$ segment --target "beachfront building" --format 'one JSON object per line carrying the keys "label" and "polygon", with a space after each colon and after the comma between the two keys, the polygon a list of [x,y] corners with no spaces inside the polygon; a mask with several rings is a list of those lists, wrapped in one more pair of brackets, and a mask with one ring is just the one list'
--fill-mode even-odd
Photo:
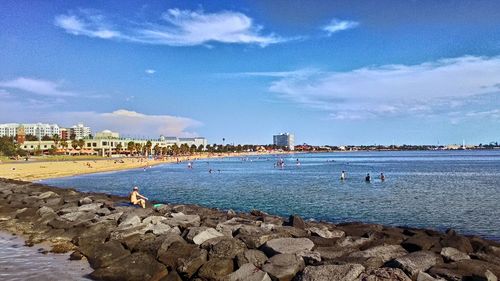
{"label": "beachfront building", "polygon": [[[83,139],[83,147],[78,146],[75,150],[69,142],[67,147],[62,147],[61,142],[50,141],[26,141],[20,145],[20,148],[29,152],[33,152],[38,151],[45,154],[55,147],[59,153],[73,154],[77,153],[81,153],[105,156],[109,156],[119,154],[129,154],[136,153],[135,148],[138,144],[142,148],[147,147],[149,141],[151,145],[148,149],[147,154],[149,155],[153,154],[154,147],[165,148],[170,148],[174,146],[180,147],[184,144],[191,148],[194,144],[198,149],[201,145],[204,149],[207,144],[207,140],[202,137],[188,138],[166,137],[162,137],[159,139],[139,139],[112,137],[104,137],[110,135],[110,133],[106,131],[95,134],[100,136],[100,138],[87,139]],[[128,144],[133,142],[134,146],[133,152],[128,150]]]}
{"label": "beachfront building", "polygon": [[286,147],[290,150],[294,150],[294,142],[295,142],[294,138],[294,134],[288,133],[281,133],[283,134],[275,135],[273,137],[273,144],[280,147]]}
{"label": "beachfront building", "polygon": [[[49,136],[51,137],[56,134],[59,135],[61,130],[57,124],[43,124],[45,123],[27,124],[9,123],[7,124],[0,124],[0,137],[4,136],[8,136],[17,137],[18,132],[22,131],[26,135],[32,135],[40,139],[45,136]],[[25,129],[24,130],[19,130],[19,126]]]}
{"label": "beachfront building", "polygon": [[80,124],[75,125],[70,128],[70,136],[74,136],[74,137],[76,140],[88,138],[91,136],[91,131],[90,127],[83,126],[85,125],[81,123],[78,123]]}

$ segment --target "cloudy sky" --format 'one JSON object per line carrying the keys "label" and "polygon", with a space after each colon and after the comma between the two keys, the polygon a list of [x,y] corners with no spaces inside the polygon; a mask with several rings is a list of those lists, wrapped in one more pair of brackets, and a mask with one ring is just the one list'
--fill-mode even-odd
{"label": "cloudy sky", "polygon": [[126,1],[6,1],[0,1],[0,123],[50,122],[66,126],[83,121],[95,130],[112,129],[129,136],[155,137],[159,135],[204,136],[212,143],[230,142],[239,143],[271,143],[273,133],[294,132],[298,143],[325,144],[405,144],[468,143],[486,143],[500,140],[500,4],[497,0],[443,1],[400,0],[360,1],[299,1],[295,0],[229,1]]}

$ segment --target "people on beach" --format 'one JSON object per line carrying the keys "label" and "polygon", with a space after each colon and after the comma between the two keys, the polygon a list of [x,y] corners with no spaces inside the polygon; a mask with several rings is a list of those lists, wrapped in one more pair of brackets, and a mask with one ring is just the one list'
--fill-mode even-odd
{"label": "people on beach", "polygon": [[365,178],[366,183],[367,182],[371,182],[371,177],[369,173],[368,172]]}
{"label": "people on beach", "polygon": [[342,180],[342,181],[346,179],[346,176],[345,171],[342,171],[341,173],[340,180]]}
{"label": "people on beach", "polygon": [[139,193],[139,189],[136,185],[133,189],[132,193],[130,195],[130,202],[135,205],[139,205],[143,208],[147,207],[146,206],[146,200],[148,200],[148,198],[144,196]]}
{"label": "people on beach", "polygon": [[383,173],[380,174],[380,179],[381,181],[385,181],[385,177]]}

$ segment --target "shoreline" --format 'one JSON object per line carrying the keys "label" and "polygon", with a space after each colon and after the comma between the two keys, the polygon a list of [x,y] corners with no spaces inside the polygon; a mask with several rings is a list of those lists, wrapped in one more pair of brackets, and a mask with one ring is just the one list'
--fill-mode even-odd
{"label": "shoreline", "polygon": [[85,193],[34,183],[0,179],[0,228],[26,237],[26,244],[31,245],[45,241],[52,243],[52,250],[59,252],[72,252],[71,257],[87,259],[94,271],[90,275],[93,279],[112,280],[119,278],[126,280],[194,280],[247,280],[256,274],[263,280],[355,280],[361,278],[376,280],[431,280],[475,277],[485,279],[500,276],[500,243],[475,236],[463,236],[450,229],[445,233],[432,230],[358,223],[330,223],[306,221],[295,215],[287,219],[255,210],[249,213],[238,213],[193,205],[177,205],[163,204],[159,207],[143,209],[125,206],[128,198],[99,193]]}
{"label": "shoreline", "polygon": [[36,181],[46,179],[66,177],[105,172],[110,172],[128,170],[164,164],[176,163],[178,158],[180,162],[194,160],[209,159],[231,157],[241,157],[265,155],[294,154],[298,152],[284,152],[262,153],[253,152],[251,153],[231,153],[209,154],[196,154],[188,156],[168,157],[157,160],[138,157],[125,157],[93,160],[79,160],[23,162],[12,162],[0,163],[0,178],[28,181]]}

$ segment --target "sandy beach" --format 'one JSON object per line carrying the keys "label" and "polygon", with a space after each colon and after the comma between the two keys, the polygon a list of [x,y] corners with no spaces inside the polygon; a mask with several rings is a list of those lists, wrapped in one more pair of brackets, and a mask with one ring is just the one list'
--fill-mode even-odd
{"label": "sandy beach", "polygon": [[240,157],[252,155],[263,154],[263,153],[229,153],[211,154],[204,153],[189,156],[167,157],[163,159],[155,160],[143,158],[115,158],[95,160],[55,161],[16,162],[9,162],[0,164],[0,178],[30,181],[34,181],[44,179],[70,176],[93,173],[115,171],[140,168],[162,164],[177,162],[177,159],[182,162],[191,160],[211,158],[230,157]]}

